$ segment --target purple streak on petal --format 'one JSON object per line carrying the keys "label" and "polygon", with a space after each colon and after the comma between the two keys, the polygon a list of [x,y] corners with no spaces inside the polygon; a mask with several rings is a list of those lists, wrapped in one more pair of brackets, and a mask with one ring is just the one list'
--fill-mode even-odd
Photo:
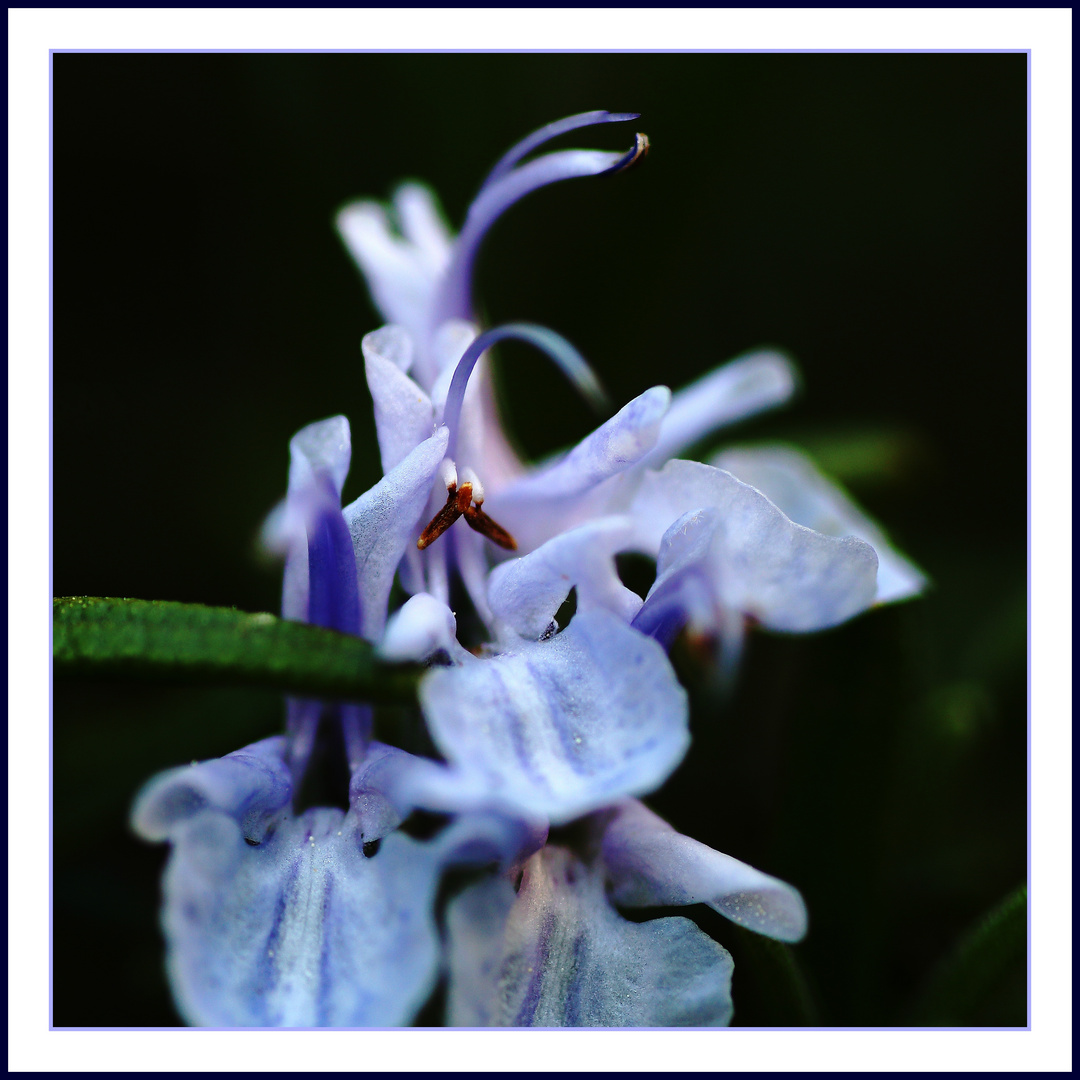
{"label": "purple streak on petal", "polygon": [[606,398],[598,380],[587,363],[570,343],[550,329],[528,323],[512,323],[488,330],[473,340],[459,360],[449,387],[443,413],[443,422],[451,432],[446,454],[452,459],[456,458],[457,438],[462,406],[469,377],[481,355],[500,340],[515,339],[531,344],[547,355],[585,397],[600,409],[606,405]]}
{"label": "purple streak on petal", "polygon": [[709,630],[717,620],[717,588],[710,560],[720,513],[717,509],[705,508],[689,512],[678,519],[665,532],[658,559],[657,576],[642,607],[632,622],[634,628],[656,639],[668,649],[675,636],[688,622]]}
{"label": "purple streak on petal", "polygon": [[519,142],[503,155],[489,173],[480,190],[483,191],[506,174],[522,159],[543,144],[565,133],[585,127],[605,123],[630,121],[639,117],[639,113],[614,113],[602,110],[597,110],[573,115],[548,124],[536,130]]}
{"label": "purple streak on petal", "polygon": [[370,705],[354,703],[326,702],[316,699],[288,698],[287,703],[287,724],[288,740],[287,759],[294,791],[300,790],[322,722],[340,725],[341,735],[350,769],[355,769],[364,758],[371,739],[372,711]]}
{"label": "purple streak on petal", "polygon": [[355,770],[366,755],[371,739],[373,720],[371,705],[359,703],[342,703],[338,707],[346,755],[351,770]]}
{"label": "purple streak on petal", "polygon": [[488,230],[503,213],[527,194],[549,184],[572,178],[599,175],[625,166],[634,152],[623,153],[588,150],[572,150],[553,152],[520,166],[483,189],[471,206],[464,226],[455,245],[451,262],[443,278],[431,312],[430,333],[448,318],[469,318],[473,315],[471,289],[474,262],[481,243]]}
{"label": "purple streak on petal", "polygon": [[283,511],[275,511],[272,531],[275,546],[286,553],[282,606],[282,617],[298,621],[313,621],[355,634],[359,626],[358,598],[353,588],[340,591],[345,554],[340,551],[340,495],[350,464],[351,446],[348,421],[341,415],[305,426],[290,440],[290,463],[287,495]]}
{"label": "purple streak on petal", "polygon": [[687,623],[692,622],[692,613],[699,602],[708,603],[712,593],[711,581],[706,573],[697,567],[691,567],[664,583],[660,589],[652,592],[631,623],[633,628],[655,639],[666,649],[670,649],[677,635]]}
{"label": "purple streak on petal", "polygon": [[340,495],[333,488],[328,477],[322,475],[316,481],[322,489],[321,507],[308,519],[308,575],[309,589],[307,622],[355,636],[359,634],[361,622],[360,602],[357,587],[356,565],[350,533],[339,506]]}
{"label": "purple streak on petal", "polygon": [[164,927],[169,948],[168,969],[179,1008],[189,1022],[214,1026],[389,1026],[409,1023],[431,990],[437,970],[437,935],[431,913],[439,864],[417,843],[397,832],[383,839],[376,856],[366,858],[354,818],[337,810],[319,809],[282,821],[273,834],[254,847],[245,843],[232,819],[209,810],[177,836],[165,879]]}

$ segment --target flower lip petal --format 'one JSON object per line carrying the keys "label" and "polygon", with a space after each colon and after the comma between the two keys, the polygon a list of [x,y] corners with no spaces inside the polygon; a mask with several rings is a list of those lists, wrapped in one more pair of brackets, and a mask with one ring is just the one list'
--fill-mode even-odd
{"label": "flower lip petal", "polygon": [[661,647],[604,609],[579,612],[565,631],[542,643],[522,643],[518,650],[452,668],[431,670],[420,685],[420,700],[434,743],[462,778],[462,799],[475,806],[478,791],[517,809],[519,813],[563,823],[627,794],[640,794],[658,787],[681,760],[689,744],[686,697]]}
{"label": "flower lip petal", "polygon": [[408,1024],[429,995],[438,973],[438,935],[434,918],[435,891],[442,872],[451,865],[480,865],[496,860],[505,866],[543,841],[533,824],[485,815],[461,817],[430,843],[420,843],[396,829],[412,807],[397,796],[403,778],[430,763],[376,742],[352,773],[349,811],[316,807],[296,817],[289,809],[292,786],[286,761],[288,742],[280,737],[259,742],[224,758],[170,771],[149,781],[132,813],[134,831],[148,840],[168,840],[172,847],[164,879],[162,923],[167,943],[167,969],[179,1010],[189,1023],[219,1027],[383,1027]]}
{"label": "flower lip petal", "polygon": [[355,817],[323,808],[281,821],[273,834],[252,847],[235,821],[220,812],[203,812],[176,835],[165,876],[162,923],[168,948],[167,969],[179,1010],[189,1023],[218,1027],[375,1027],[408,1024],[429,994],[438,970],[438,945],[432,910],[440,866],[437,853],[397,832],[381,840],[376,857],[367,857]]}
{"label": "flower lip petal", "polygon": [[276,735],[219,759],[213,759],[194,766],[183,766],[161,773],[148,781],[136,798],[131,816],[132,828],[143,840],[163,841],[187,820],[208,807],[243,818],[259,815],[271,816],[286,806],[291,796],[291,778],[283,757],[286,747],[286,738]]}
{"label": "flower lip petal", "polygon": [[606,899],[601,873],[567,849],[550,843],[526,863],[517,895],[508,882],[496,879],[480,883],[455,898],[448,911],[450,987],[449,1012],[451,1025],[561,1027],[721,1026],[731,1021],[731,955],[687,919],[676,916],[633,922],[622,917]]}

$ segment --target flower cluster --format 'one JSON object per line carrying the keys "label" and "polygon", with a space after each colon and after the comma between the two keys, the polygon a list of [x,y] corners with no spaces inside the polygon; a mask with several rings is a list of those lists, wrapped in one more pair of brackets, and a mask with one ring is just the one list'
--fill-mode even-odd
{"label": "flower cluster", "polygon": [[[587,397],[602,400],[599,383],[572,345],[545,327],[514,323],[481,331],[475,322],[471,274],[481,242],[503,211],[530,192],[563,179],[617,173],[638,161],[649,145],[641,134],[626,154],[583,149],[536,153],[554,137],[585,126],[630,121],[635,115],[592,111],[549,124],[510,149],[484,180],[458,236],[449,233],[426,187],[399,187],[389,207],[363,200],[342,210],[337,225],[387,323],[362,343],[384,475],[373,488],[342,509],[341,493],[350,462],[350,428],[342,415],[309,425],[292,438],[287,497],[266,523],[265,541],[285,557],[283,616],[367,638],[388,658],[427,662],[419,704],[437,760],[374,741],[371,706],[291,699],[286,734],[152,779],[137,799],[132,821],[141,837],[171,842],[163,910],[170,980],[181,1013],[191,1023],[218,1026],[385,1026],[410,1024],[443,978],[451,1025],[724,1025],[732,1018],[732,957],[691,920],[647,910],[702,903],[755,932],[793,943],[807,932],[805,903],[788,884],[678,833],[638,800],[662,785],[689,750],[688,703],[666,653],[683,630],[713,645],[716,664],[733,668],[750,624],[798,634],[837,625],[876,604],[916,594],[924,581],[879,530],[801,455],[790,449],[727,450],[708,464],[676,456],[718,427],[784,401],[795,388],[794,370],[782,354],[760,351],[734,360],[677,393],[658,385],[630,401],[571,450],[535,468],[518,459],[501,427],[485,352],[505,337],[525,340],[551,358]],[[300,790],[330,754],[348,771],[348,809],[301,805]],[[655,558],[656,581],[642,598],[620,580],[615,557],[627,551]],[[486,640],[461,644],[451,591],[474,611]],[[565,628],[555,616],[573,589],[577,608]],[[395,579],[409,599],[388,611]]]}

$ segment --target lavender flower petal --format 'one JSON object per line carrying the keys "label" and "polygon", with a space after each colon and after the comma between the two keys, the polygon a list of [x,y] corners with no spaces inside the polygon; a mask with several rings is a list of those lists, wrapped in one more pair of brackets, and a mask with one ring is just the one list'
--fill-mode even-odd
{"label": "lavender flower petal", "polygon": [[460,663],[471,657],[458,642],[456,636],[456,620],[453,612],[445,605],[429,594],[420,593],[411,597],[390,617],[378,651],[383,658],[393,661],[422,661],[428,659],[441,650],[454,660]]}
{"label": "lavender flower petal", "polygon": [[636,623],[640,626],[653,615],[650,606],[669,602],[681,576],[691,574],[710,583],[716,603],[751,616],[772,629],[799,632],[819,629],[838,624],[869,607],[876,591],[877,558],[871,545],[853,537],[833,538],[795,524],[757,490],[708,465],[676,459],[662,470],[645,474],[632,507],[644,551],[653,547],[659,530],[670,523],[659,545],[658,576]]}
{"label": "lavender flower petal", "polygon": [[340,494],[349,467],[351,452],[349,425],[344,416],[338,416],[306,426],[290,441],[290,466],[288,491],[283,510],[271,517],[277,524],[268,527],[272,546],[286,552],[282,613],[285,618],[314,623],[347,633],[358,633],[360,622],[359,598],[355,583],[355,565],[351,546],[340,508]]}
{"label": "lavender flower petal", "polygon": [[[398,234],[385,208],[375,201],[363,200],[346,205],[337,215],[336,224],[343,241],[363,273],[375,305],[388,322],[403,326],[417,343],[423,344],[428,333],[430,312],[439,283],[449,263],[452,239],[444,224],[433,193],[421,184],[406,184],[395,192],[396,217],[404,235]],[[425,370],[420,373],[421,380],[430,373]],[[417,362],[423,365],[425,358],[421,355]]]}
{"label": "lavender flower petal", "polygon": [[689,746],[686,697],[660,645],[632,630],[611,613],[598,609],[577,614],[566,630],[545,642],[522,643],[512,652],[430,672],[420,686],[421,702],[433,740],[452,767],[447,774],[444,798],[463,808],[494,800],[527,817],[546,817],[555,823],[568,821],[626,795],[652,791],[670,774]]}
{"label": "lavender flower petal", "polygon": [[656,446],[642,463],[656,469],[711,433],[715,429],[786,401],[796,389],[797,379],[794,367],[781,352],[764,350],[734,359],[673,394],[671,407],[662,421]]}
{"label": "lavender flower petal", "polygon": [[448,914],[450,984],[448,1013],[450,1025],[562,1027],[721,1026],[731,1022],[731,956],[687,919],[676,917],[633,923],[621,918],[606,899],[602,874],[576,858],[572,852],[549,844],[527,863],[517,897],[507,882],[497,879],[472,888],[452,902]]}
{"label": "lavender flower petal", "polygon": [[678,832],[635,799],[625,799],[612,810],[603,830],[602,853],[612,899],[624,907],[659,907],[705,903],[733,921],[759,933],[788,942],[798,941],[806,934],[807,914],[801,895],[793,887]]}
{"label": "lavender flower petal", "polygon": [[363,618],[361,634],[370,640],[378,640],[385,625],[387,603],[396,568],[406,550],[415,540],[439,465],[445,454],[448,432],[441,427],[437,432],[418,446],[377,484],[342,511],[352,539]]}
{"label": "lavender flower petal", "polygon": [[821,474],[808,457],[795,449],[782,446],[728,448],[710,462],[761,491],[793,521],[821,533],[834,536],[851,535],[861,538],[873,546],[879,558],[875,603],[887,603],[916,596],[927,587],[927,578],[916,566],[892,547],[883,529],[857,506],[838,485]]}
{"label": "lavender flower petal", "polygon": [[412,348],[410,339],[402,328],[390,325],[368,334],[362,340],[366,378],[373,401],[377,436],[380,449],[383,472],[388,473],[406,457],[408,453],[431,435],[434,423],[434,411],[430,398],[405,372]]}
{"label": "lavender flower petal", "polygon": [[537,639],[548,630],[557,610],[573,588],[577,588],[577,611],[583,612],[597,607],[607,609],[629,623],[641,606],[641,598],[621,584],[614,562],[615,553],[629,547],[633,531],[632,519],[624,517],[604,517],[560,534],[522,558],[511,560],[495,568],[489,577],[488,604],[493,614],[522,637]]}
{"label": "lavender flower petal", "polygon": [[190,1023],[215,1026],[382,1026],[408,1023],[431,990],[437,970],[437,935],[430,910],[444,854],[398,833],[386,834],[400,819],[392,803],[379,797],[368,776],[366,802],[355,794],[350,812],[316,808],[294,818],[288,808],[291,788],[283,738],[270,739],[222,759],[173,771],[151,781],[132,812],[135,830],[147,839],[168,839],[174,846],[165,875],[163,925],[168,945],[168,970],[180,1011]]}
{"label": "lavender flower petal", "polygon": [[566,454],[552,464],[533,471],[488,495],[489,512],[515,536],[522,550],[531,550],[553,536],[617,505],[621,492],[613,480],[641,460],[656,444],[662,420],[670,404],[671,394],[667,387],[657,386],[638,396]]}

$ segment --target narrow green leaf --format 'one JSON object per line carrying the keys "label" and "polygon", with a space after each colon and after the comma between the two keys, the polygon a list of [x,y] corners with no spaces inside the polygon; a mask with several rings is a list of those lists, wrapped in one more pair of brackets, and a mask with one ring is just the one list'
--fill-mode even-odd
{"label": "narrow green leaf", "polygon": [[[911,1011],[910,1022],[919,1026],[955,1026],[998,1023],[981,1017],[986,1003],[1001,998],[1006,982],[1023,979],[1026,974],[1027,920],[1027,886],[1022,886],[981,919],[940,964]],[[1005,1026],[1025,1026],[1026,1016],[1017,1015]]]}
{"label": "narrow green leaf", "polygon": [[413,701],[422,669],[414,665],[385,664],[377,659],[370,642],[315,626],[283,620],[272,615],[173,602],[93,597],[62,597],[53,600],[53,652],[55,676],[123,677],[176,682],[256,685],[314,697],[379,702]]}

